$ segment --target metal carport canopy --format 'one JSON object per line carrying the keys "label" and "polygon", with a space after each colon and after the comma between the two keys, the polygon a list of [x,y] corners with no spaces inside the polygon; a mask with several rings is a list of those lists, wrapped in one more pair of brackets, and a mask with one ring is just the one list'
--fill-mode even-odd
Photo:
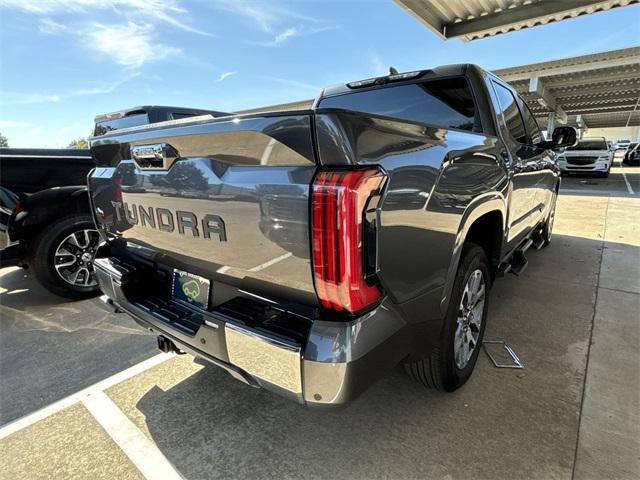
{"label": "metal carport canopy", "polygon": [[640,126],[640,46],[587,55],[496,70],[492,72],[511,84],[527,102],[541,125],[546,128],[550,113],[552,122],[566,123],[584,128]]}
{"label": "metal carport canopy", "polygon": [[572,0],[394,0],[402,7],[441,37],[447,39],[457,37],[467,41],[519,30],[609,9],[638,3],[640,0],[608,0],[604,1]]}
{"label": "metal carport canopy", "polygon": [[[493,72],[510,83],[528,103],[542,128],[549,129],[556,123],[566,123],[583,128],[640,126],[640,47],[629,48],[497,70]],[[313,99],[276,105],[237,112],[246,113],[302,109],[310,108],[313,103]]]}

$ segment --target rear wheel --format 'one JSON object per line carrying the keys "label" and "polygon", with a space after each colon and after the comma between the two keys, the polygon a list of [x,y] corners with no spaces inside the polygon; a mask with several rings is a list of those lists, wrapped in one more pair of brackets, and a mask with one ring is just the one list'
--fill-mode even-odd
{"label": "rear wheel", "polygon": [[464,246],[461,260],[453,287],[451,299],[444,321],[439,344],[425,358],[405,365],[405,369],[410,376],[427,387],[451,392],[462,386],[471,376],[481,347],[487,318],[490,283],[489,264],[484,250],[475,244],[470,243]]}
{"label": "rear wheel", "polygon": [[29,246],[28,251],[29,264],[39,282],[49,291],[64,298],[77,299],[88,298],[97,294],[99,290],[93,270],[93,261],[100,238],[91,218],[85,215],[71,215],[44,227]]}

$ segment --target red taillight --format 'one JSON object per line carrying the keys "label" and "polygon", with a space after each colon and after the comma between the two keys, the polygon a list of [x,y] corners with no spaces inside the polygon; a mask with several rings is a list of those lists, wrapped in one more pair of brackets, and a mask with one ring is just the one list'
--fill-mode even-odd
{"label": "red taillight", "polygon": [[322,171],[316,177],[313,185],[312,208],[312,235],[314,275],[316,291],[323,307],[337,311],[357,312],[377,301],[382,296],[379,287],[369,284],[365,278],[366,273],[364,244],[365,210],[371,197],[379,193],[386,177],[379,168],[347,171]]}
{"label": "red taillight", "polygon": [[22,203],[21,202],[17,202],[14,208],[14,212],[16,215],[24,210],[24,207]]}

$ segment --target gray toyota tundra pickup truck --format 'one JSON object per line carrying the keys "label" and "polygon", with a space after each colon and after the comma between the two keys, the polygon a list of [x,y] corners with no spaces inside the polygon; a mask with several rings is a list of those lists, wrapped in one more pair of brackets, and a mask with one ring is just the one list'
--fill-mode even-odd
{"label": "gray toyota tundra pickup truck", "polygon": [[325,88],[309,110],[196,117],[123,129],[92,137],[90,144],[97,166],[88,181],[96,225],[106,243],[100,248],[95,263],[97,279],[110,304],[129,314],[142,326],[158,334],[158,346],[165,351],[187,352],[206,359],[249,385],[269,389],[309,406],[322,407],[346,404],[387,371],[401,363],[412,377],[430,387],[452,392],[467,381],[475,365],[486,327],[490,286],[497,275],[521,272],[527,265],[525,250],[544,247],[550,240],[560,179],[554,149],[576,144],[576,130],[560,126],[545,141],[528,106],[503,80],[473,65],[454,65],[385,76]]}

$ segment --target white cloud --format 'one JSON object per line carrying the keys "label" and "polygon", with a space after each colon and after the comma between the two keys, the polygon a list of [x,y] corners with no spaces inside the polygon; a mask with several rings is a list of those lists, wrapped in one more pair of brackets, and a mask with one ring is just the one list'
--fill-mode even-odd
{"label": "white cloud", "polygon": [[16,9],[30,14],[43,15],[65,15],[74,14],[78,15],[91,13],[97,10],[111,10],[130,20],[136,20],[142,22],[148,22],[165,23],[180,29],[201,35],[212,36],[207,32],[203,31],[187,23],[189,13],[187,9],[181,6],[177,0],[0,0],[0,6]]}
{"label": "white cloud", "polygon": [[0,129],[20,129],[29,128],[33,126],[32,124],[28,122],[18,121],[4,120],[0,120]]}
{"label": "white cloud", "polygon": [[40,33],[50,35],[55,35],[60,34],[68,30],[67,26],[62,24],[55,21],[50,18],[43,18],[38,23],[38,29]]}
{"label": "white cloud", "polygon": [[[272,38],[266,41],[248,42],[255,45],[272,47],[282,45],[292,38],[314,34],[337,28],[333,26],[321,26],[324,22],[319,19],[303,15],[288,9],[272,1],[262,1],[224,0],[217,0],[211,4],[217,9],[243,17],[264,33],[269,34]],[[290,25],[295,22],[295,26]]]}
{"label": "white cloud", "polygon": [[92,40],[87,43],[87,47],[108,56],[118,64],[129,67],[141,67],[144,63],[157,61],[182,52],[179,48],[171,47],[155,42],[152,37],[153,27],[149,24],[137,24],[133,22],[119,25],[107,25],[95,22],[83,33]]}
{"label": "white cloud", "polygon": [[226,72],[222,73],[216,81],[217,82],[221,82],[227,78],[236,74],[238,73],[235,71],[228,71],[230,72]]}
{"label": "white cloud", "polygon": [[272,32],[276,24],[280,23],[284,18],[288,17],[290,12],[279,8],[271,2],[253,2],[238,0],[217,0],[212,4],[220,10],[229,12],[243,17],[256,25],[265,32]]}
{"label": "white cloud", "polygon": [[323,27],[315,28],[293,27],[289,27],[276,34],[272,40],[259,42],[249,42],[255,45],[269,47],[276,47],[284,45],[288,41],[293,38],[311,35],[326,31],[335,29],[337,27]]}

